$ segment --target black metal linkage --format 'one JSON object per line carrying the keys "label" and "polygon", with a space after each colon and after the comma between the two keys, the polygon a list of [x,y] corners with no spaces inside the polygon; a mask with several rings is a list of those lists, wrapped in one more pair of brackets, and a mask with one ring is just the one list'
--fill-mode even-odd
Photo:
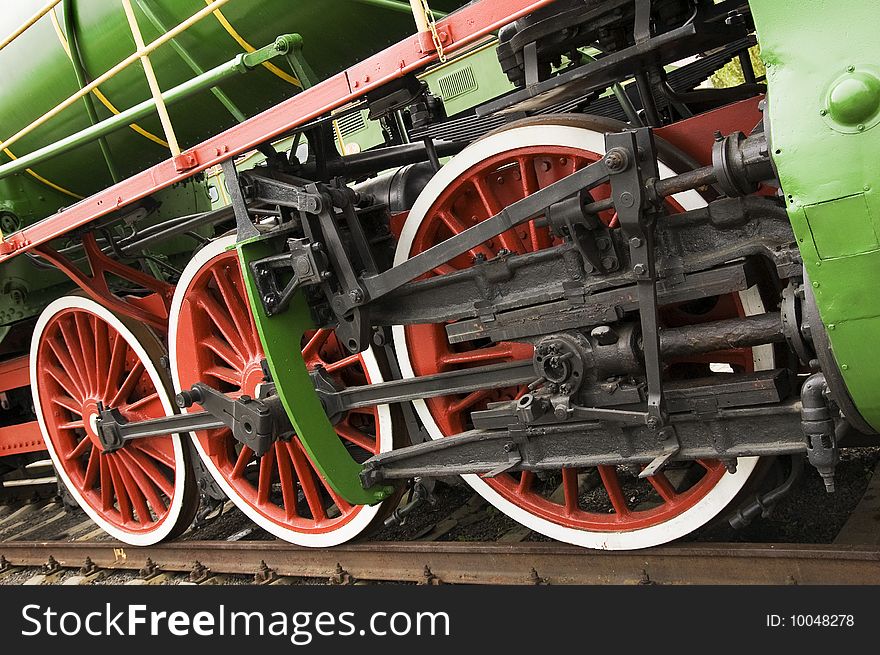
{"label": "black metal linkage", "polygon": [[629,152],[637,152],[644,158],[642,165],[635,165],[611,177],[612,195],[615,199],[620,225],[629,242],[632,270],[637,282],[644,354],[648,391],[648,412],[662,422],[664,412],[663,407],[656,262],[654,244],[654,223],[645,193],[645,179],[659,179],[658,169],[652,132],[645,127],[632,132],[606,135],[606,148],[610,151],[615,148],[621,148]]}
{"label": "black metal linkage", "polygon": [[[589,189],[605,181],[609,173],[604,160],[600,160],[527,197],[512,204],[494,216],[436,245],[395,267],[377,275],[363,278],[362,285],[370,301],[383,296],[454,258],[507,231],[543,213],[550,206],[585,189]],[[351,302],[352,307],[362,303]]]}
{"label": "black metal linkage", "polygon": [[323,391],[319,384],[318,394],[331,416],[349,410],[391,403],[395,403],[494,388],[501,388],[533,382],[537,378],[532,359],[514,362],[452,371],[431,375],[354,387],[335,392]]}

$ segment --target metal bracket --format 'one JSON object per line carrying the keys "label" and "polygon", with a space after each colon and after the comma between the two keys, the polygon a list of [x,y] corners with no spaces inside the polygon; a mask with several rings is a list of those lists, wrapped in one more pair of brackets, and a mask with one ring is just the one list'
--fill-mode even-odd
{"label": "metal bracket", "polygon": [[113,452],[122,448],[129,442],[137,439],[215,429],[226,427],[231,429],[236,440],[252,450],[259,457],[267,452],[276,439],[293,430],[277,396],[271,394],[271,385],[265,387],[267,396],[257,401],[247,396],[233,399],[199,382],[189,391],[183,392],[176,397],[178,406],[186,408],[199,403],[207,411],[176,415],[144,421],[130,422],[115,408],[105,408],[99,404],[99,415],[95,427],[104,452]]}
{"label": "metal bracket", "polygon": [[629,242],[632,273],[637,283],[645,365],[648,389],[648,411],[655,421],[655,428],[666,423],[661,376],[661,362],[655,248],[654,239],[655,215],[654,208],[650,206],[646,190],[646,181],[660,179],[652,130],[641,128],[633,131],[606,135],[607,152],[605,160],[611,174],[612,195],[622,230]]}

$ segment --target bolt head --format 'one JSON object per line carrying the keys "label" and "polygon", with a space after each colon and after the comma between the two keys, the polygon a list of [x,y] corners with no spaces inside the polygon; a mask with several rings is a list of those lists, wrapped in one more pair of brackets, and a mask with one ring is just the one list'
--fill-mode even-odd
{"label": "bolt head", "polygon": [[639,263],[633,267],[633,271],[636,275],[641,276],[647,274],[647,267],[643,264]]}
{"label": "bolt head", "polygon": [[630,239],[629,243],[632,248],[640,248],[643,244],[642,240],[638,237],[634,237]]}

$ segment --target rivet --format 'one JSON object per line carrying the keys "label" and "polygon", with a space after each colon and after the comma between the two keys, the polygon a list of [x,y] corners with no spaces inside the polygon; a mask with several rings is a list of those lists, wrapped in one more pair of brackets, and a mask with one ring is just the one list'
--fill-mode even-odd
{"label": "rivet", "polygon": [[849,368],[847,364],[842,364],[841,366],[842,370],[848,370],[848,368]]}
{"label": "rivet", "polygon": [[832,324],[834,323],[828,325],[828,329],[834,331],[836,327],[836,324]]}
{"label": "rivet", "polygon": [[819,112],[821,116],[825,116],[827,114],[827,110],[823,108],[824,109],[820,109],[820,112]]}
{"label": "rivet", "polygon": [[867,192],[868,191],[870,191],[870,185],[866,185],[868,184],[864,185],[863,190]]}
{"label": "rivet", "polygon": [[820,283],[816,281],[815,281],[811,283],[814,288],[818,288],[820,285]]}
{"label": "rivet", "polygon": [[851,73],[854,72],[855,68],[853,65],[851,65],[847,67],[847,71]]}
{"label": "rivet", "polygon": [[863,124],[859,124],[857,128],[859,132],[864,131],[865,127],[865,125]]}

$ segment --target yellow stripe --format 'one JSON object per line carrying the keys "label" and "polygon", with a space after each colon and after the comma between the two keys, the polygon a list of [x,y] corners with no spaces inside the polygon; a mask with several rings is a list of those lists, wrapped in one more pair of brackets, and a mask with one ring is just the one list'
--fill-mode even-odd
{"label": "yellow stripe", "polygon": [[[27,168],[26,172],[45,185],[61,193],[78,200],[84,199],[84,197],[54,183],[38,174],[33,169]],[[3,151],[11,160],[16,160],[17,158],[8,148],[4,148]]]}
{"label": "yellow stripe", "polygon": [[[219,8],[213,12],[214,15],[227,32],[246,52],[255,52],[256,48],[246,41],[234,28]],[[296,78],[287,73],[270,62],[264,62],[263,66],[280,78],[287,82],[300,88],[303,88],[302,83]],[[211,5],[212,0],[205,0],[206,5]]]}
{"label": "yellow stripe", "polygon": [[[71,62],[73,62],[73,56],[68,42],[63,32],[55,12],[53,10],[50,14],[53,26],[64,50]],[[165,148],[169,147],[166,141],[144,129],[134,122],[129,126],[132,130],[150,140]],[[96,88],[92,92],[105,107],[112,113],[116,115],[121,113],[101,91]]]}

